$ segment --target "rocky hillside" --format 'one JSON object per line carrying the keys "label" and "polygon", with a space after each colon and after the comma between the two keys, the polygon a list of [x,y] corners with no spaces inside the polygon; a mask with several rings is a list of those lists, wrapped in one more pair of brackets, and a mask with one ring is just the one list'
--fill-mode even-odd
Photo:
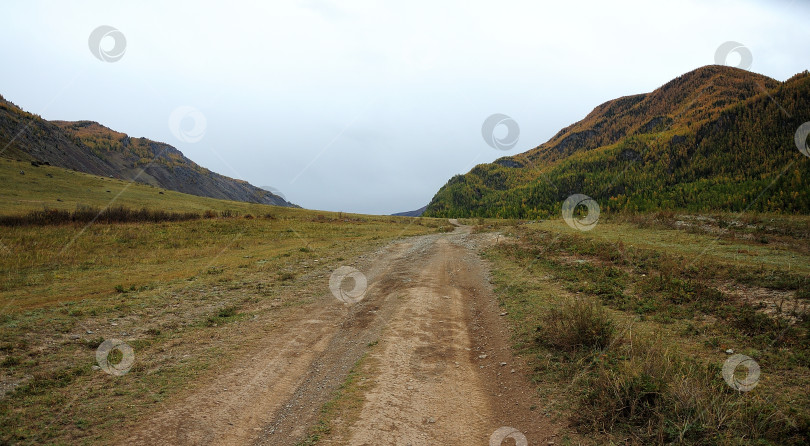
{"label": "rocky hillside", "polygon": [[682,75],[650,93],[618,98],[598,106],[582,120],[561,130],[547,142],[527,152],[477,166],[465,175],[457,175],[438,191],[425,212],[426,216],[462,217],[473,216],[541,218],[559,214],[563,202],[570,195],[580,193],[595,198],[603,211],[642,211],[666,209],[741,211],[745,210],[792,213],[810,213],[810,159],[798,150],[793,138],[799,126],[810,119],[810,74],[802,73],[783,83],[755,73],[723,66],[707,66]]}
{"label": "rocky hillside", "polygon": [[417,217],[418,217],[422,215],[425,211],[427,207],[427,205],[416,210],[403,212],[395,213],[391,215],[396,216]]}
{"label": "rocky hillside", "polygon": [[142,138],[132,138],[91,121],[68,122],[64,121],[48,121],[24,111],[0,96],[0,148],[5,148],[0,155],[9,158],[24,159],[97,175],[129,180],[199,196],[282,206],[295,206],[279,196],[240,180],[227,177],[211,171],[196,164],[171,145]]}

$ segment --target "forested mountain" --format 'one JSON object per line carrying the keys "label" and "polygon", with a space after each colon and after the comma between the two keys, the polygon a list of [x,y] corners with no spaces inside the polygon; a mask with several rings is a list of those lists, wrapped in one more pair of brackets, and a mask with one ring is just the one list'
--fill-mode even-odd
{"label": "forested mountain", "polygon": [[797,148],[794,137],[800,125],[810,120],[810,76],[806,71],[784,82],[739,69],[722,66],[707,66],[682,75],[650,93],[618,98],[598,106],[582,120],[563,129],[547,142],[525,153],[499,159],[492,163],[479,165],[466,174],[453,177],[438,191],[425,212],[426,216],[464,217],[471,216],[542,218],[558,214],[565,199],[576,192],[596,199],[603,211],[646,211],[660,209],[739,211],[747,210],[784,213],[810,213],[810,159]]}

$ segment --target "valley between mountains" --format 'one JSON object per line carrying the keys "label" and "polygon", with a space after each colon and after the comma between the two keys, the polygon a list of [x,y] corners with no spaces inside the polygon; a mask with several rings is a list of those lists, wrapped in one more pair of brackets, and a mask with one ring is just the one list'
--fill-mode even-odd
{"label": "valley between mountains", "polygon": [[810,74],[804,71],[783,82],[740,69],[714,65],[692,70],[651,92],[610,100],[530,151],[504,157],[451,178],[424,208],[392,215],[370,215],[302,209],[270,191],[204,169],[167,144],[129,136],[90,121],[47,121],[0,98],[0,411],[0,444],[349,445],[805,445],[810,443],[810,161],[801,140],[810,130]]}

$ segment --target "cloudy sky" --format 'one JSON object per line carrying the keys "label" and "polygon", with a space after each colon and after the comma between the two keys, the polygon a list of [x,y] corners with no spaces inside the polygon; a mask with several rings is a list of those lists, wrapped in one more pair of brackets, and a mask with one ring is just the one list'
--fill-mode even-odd
{"label": "cloudy sky", "polygon": [[[740,42],[751,54],[750,70],[783,80],[810,66],[810,6],[806,0],[742,1],[489,1],[410,0],[405,2],[303,0],[250,2],[162,1],[115,2],[3,1],[1,5],[0,94],[25,109],[49,119],[94,120],[116,130],[173,144],[192,160],[219,173],[280,190],[287,199],[308,208],[369,213],[389,213],[422,207],[453,174],[466,172],[475,165],[533,148],[608,99],[652,90],[676,76],[715,61],[715,52],[726,41]],[[495,112],[511,116],[520,128],[518,144],[506,152],[492,149],[480,134],[483,122]],[[102,25],[117,28],[91,50],[92,32]],[[730,54],[725,63],[735,65],[743,61],[744,49]],[[126,44],[122,57],[114,45]]]}

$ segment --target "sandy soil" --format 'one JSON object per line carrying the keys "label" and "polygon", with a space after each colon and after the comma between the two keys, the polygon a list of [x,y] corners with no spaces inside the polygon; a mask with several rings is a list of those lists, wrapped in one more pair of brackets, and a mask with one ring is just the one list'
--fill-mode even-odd
{"label": "sandy soil", "polygon": [[537,398],[524,365],[510,354],[508,333],[489,283],[487,265],[477,256],[480,248],[497,240],[492,234],[470,234],[469,228],[452,221],[457,227],[453,233],[416,237],[396,242],[354,264],[368,278],[368,288],[361,302],[349,306],[334,298],[324,282],[325,294],[313,304],[293,310],[267,334],[252,337],[244,358],[231,369],[219,371],[189,392],[165,404],[158,413],[121,438],[127,444],[293,445],[305,437],[310,427],[317,422],[321,407],[344,380],[358,359],[368,352],[367,368],[373,372],[358,415],[338,433],[323,440],[321,444],[382,445],[487,445],[494,430],[507,425],[523,432],[530,445],[551,443],[559,429],[542,416],[544,404]]}

